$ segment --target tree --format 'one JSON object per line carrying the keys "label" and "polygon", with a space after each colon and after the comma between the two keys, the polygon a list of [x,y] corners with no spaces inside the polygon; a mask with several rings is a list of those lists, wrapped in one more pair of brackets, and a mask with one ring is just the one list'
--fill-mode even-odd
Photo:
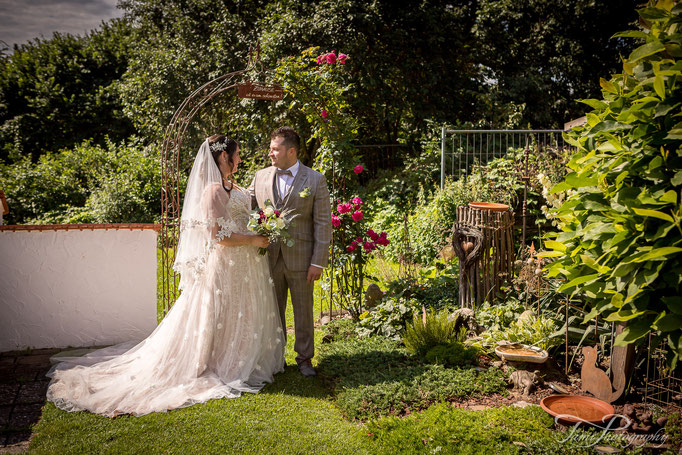
{"label": "tree", "polygon": [[116,19],[102,25],[99,29],[83,37],[55,33],[51,39],[37,39],[24,45],[14,47],[14,52],[10,55],[3,53],[0,62],[0,159],[14,161],[23,156],[30,156],[34,162],[44,152],[71,146],[91,137],[98,143],[102,143],[107,135],[116,140],[126,138],[133,133],[132,123],[123,115],[117,89],[118,80],[127,67],[128,54],[128,23],[122,20]]}
{"label": "tree", "polygon": [[560,0],[479,0],[476,23],[473,28],[472,39],[477,43],[475,60],[482,65],[482,70],[491,85],[491,102],[503,105],[513,103],[525,105],[520,124],[540,128],[562,128],[564,122],[582,115],[582,108],[572,101],[577,97],[592,98],[599,93],[598,77],[618,71],[621,56],[631,49],[631,43],[621,38],[612,38],[615,33],[624,29],[636,20],[636,0],[608,0],[604,1],[580,0],[568,2]]}

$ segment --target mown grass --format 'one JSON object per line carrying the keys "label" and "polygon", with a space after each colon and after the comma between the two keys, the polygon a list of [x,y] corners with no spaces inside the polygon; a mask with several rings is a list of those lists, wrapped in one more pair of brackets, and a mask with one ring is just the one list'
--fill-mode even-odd
{"label": "mown grass", "polygon": [[272,454],[276,453],[307,454],[311,453],[342,454],[353,453],[368,454],[377,452],[376,444],[368,439],[363,429],[345,420],[329,399],[329,393],[320,380],[303,378],[293,366],[275,377],[275,382],[267,386],[258,394],[245,394],[237,399],[221,399],[181,409],[138,417],[122,416],[114,420],[84,412],[70,413],[59,410],[50,402],[44,407],[41,419],[35,428],[29,454],[77,454],[90,453],[147,454],[165,453],[170,454],[233,454]]}

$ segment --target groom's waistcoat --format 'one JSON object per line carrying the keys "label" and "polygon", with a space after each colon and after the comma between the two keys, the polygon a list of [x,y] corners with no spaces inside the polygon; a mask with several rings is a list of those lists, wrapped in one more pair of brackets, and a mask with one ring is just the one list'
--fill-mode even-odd
{"label": "groom's waistcoat", "polygon": [[281,253],[288,269],[294,271],[306,271],[312,263],[324,267],[328,266],[329,248],[331,237],[331,209],[328,190],[325,177],[319,173],[300,163],[298,172],[291,185],[287,194],[282,197],[278,194],[276,183],[276,168],[273,166],[257,172],[249,189],[252,196],[252,204],[262,208],[269,199],[278,210],[291,210],[291,216],[295,216],[289,228],[289,232],[294,242],[291,248],[278,242],[271,244],[268,248],[272,265],[276,262]]}

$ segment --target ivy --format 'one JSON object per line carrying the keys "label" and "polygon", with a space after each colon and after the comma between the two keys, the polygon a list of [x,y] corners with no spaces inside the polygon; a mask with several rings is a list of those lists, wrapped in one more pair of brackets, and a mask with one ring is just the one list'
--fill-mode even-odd
{"label": "ivy", "polygon": [[559,217],[561,230],[546,246],[554,251],[549,254],[560,257],[550,268],[550,276],[565,278],[561,292],[582,297],[590,309],[585,321],[598,315],[607,320],[627,322],[627,327],[616,340],[617,345],[635,343],[653,331],[658,340],[667,339],[669,346],[669,361],[674,369],[682,350],[682,239],[680,187],[682,183],[682,112],[682,36],[678,30],[682,17],[682,4],[669,0],[661,0],[638,11],[642,30],[619,33],[617,37],[639,39],[640,43],[623,62],[623,72],[601,82],[603,100],[582,100],[592,111],[587,113],[587,124],[566,135],[568,141],[578,150],[568,165],[572,171],[552,191],[572,190],[572,194],[554,214]]}

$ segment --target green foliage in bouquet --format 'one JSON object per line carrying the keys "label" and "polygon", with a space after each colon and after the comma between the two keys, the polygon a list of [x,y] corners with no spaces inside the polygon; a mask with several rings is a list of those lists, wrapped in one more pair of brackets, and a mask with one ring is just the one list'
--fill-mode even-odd
{"label": "green foliage in bouquet", "polygon": [[616,340],[618,346],[636,342],[652,331],[669,342],[671,366],[675,366],[682,351],[682,218],[680,191],[682,186],[682,59],[682,35],[678,32],[682,19],[682,3],[661,1],[639,10],[641,30],[626,31],[616,36],[637,39],[642,43],[623,61],[623,72],[601,82],[604,98],[582,100],[594,110],[587,113],[587,125],[567,135],[567,139],[578,151],[568,165],[572,170],[565,180],[554,187],[553,192],[570,190],[574,192],[557,211],[561,233],[545,244],[558,259],[550,268],[550,277],[562,277],[566,282],[558,291],[582,297],[591,310],[584,318],[588,321],[599,315],[609,321],[627,322],[628,326]]}

